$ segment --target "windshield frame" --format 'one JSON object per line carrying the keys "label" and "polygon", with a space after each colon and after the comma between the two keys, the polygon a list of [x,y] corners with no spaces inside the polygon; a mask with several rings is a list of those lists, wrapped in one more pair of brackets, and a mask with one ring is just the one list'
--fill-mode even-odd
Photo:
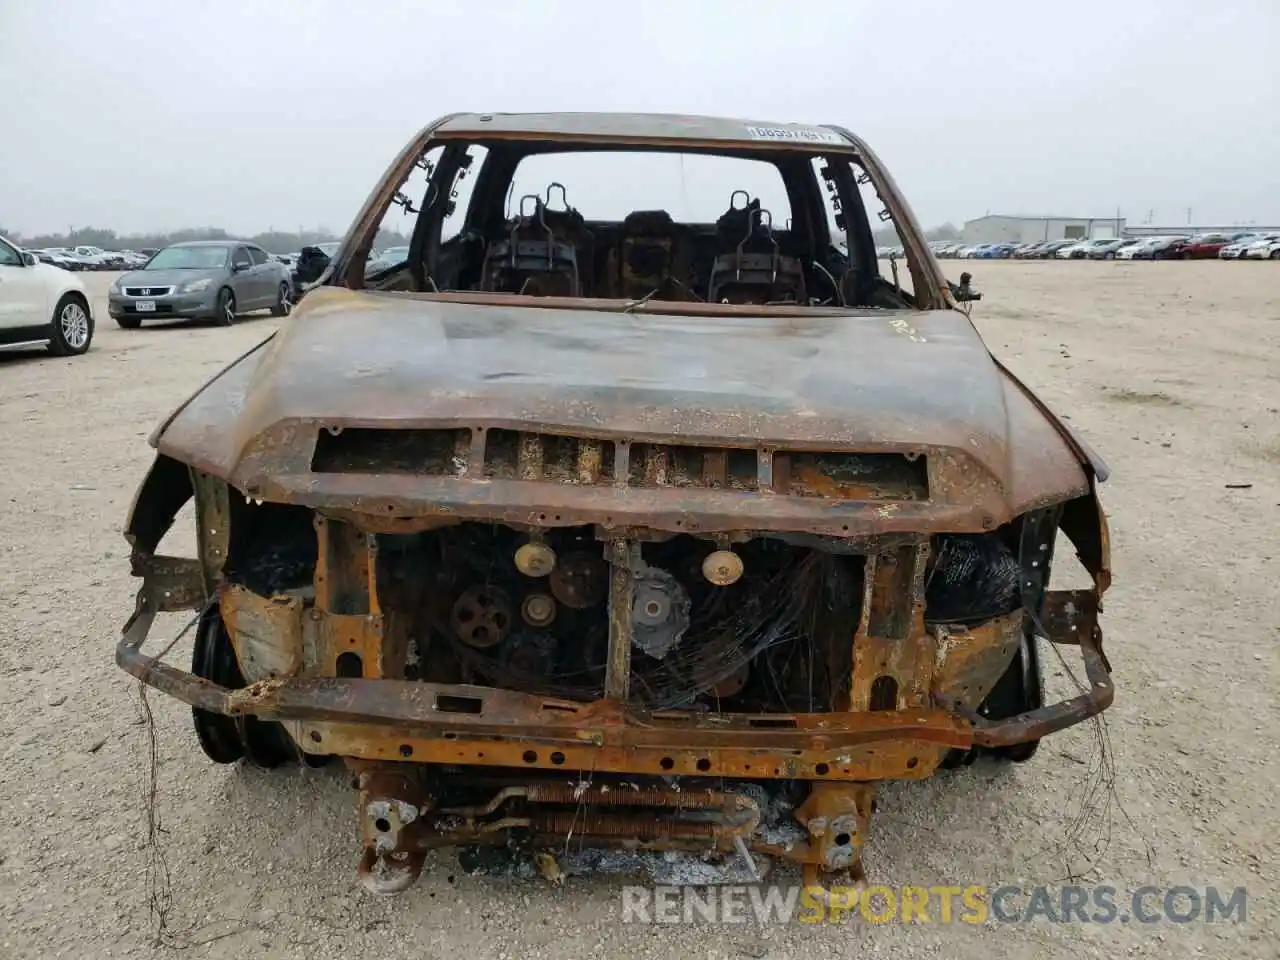
{"label": "windshield frame", "polygon": [[[845,221],[861,220],[868,237],[858,237],[858,259],[868,259],[864,272],[910,299],[909,310],[959,309],[950,286],[916,219],[891,176],[867,143],[840,126],[827,126],[821,142],[805,142],[788,139],[709,139],[674,132],[672,136],[556,132],[503,134],[473,128],[440,130],[454,117],[445,116],[426,128],[401,151],[365,202],[348,231],[337,254],[316,283],[357,290],[367,289],[365,268],[377,234],[391,205],[409,200],[398,192],[429,152],[443,145],[444,151],[430,167],[433,171],[415,230],[412,262],[429,263],[431,237],[420,232],[430,204],[444,206],[462,157],[470,145],[484,146],[489,152],[484,162],[488,164],[496,150],[524,156],[532,152],[567,152],[577,149],[719,154],[776,162],[781,153],[792,163],[808,163],[816,159],[839,160],[837,178],[842,209],[862,214]],[[908,291],[880,273],[870,229],[885,223],[897,228],[913,283]],[[882,205],[878,222],[865,211],[849,172],[858,168]],[[497,306],[528,306],[546,298],[513,293],[472,293]],[[751,305],[751,310],[765,317],[786,309],[772,304]],[[429,297],[446,294],[425,289],[422,277],[414,276],[412,289]],[[821,197],[821,178],[811,177]],[[710,304],[712,311],[731,305]],[[396,295],[411,292],[398,287]]]}
{"label": "windshield frame", "polygon": [[[141,271],[178,270],[206,270],[210,271],[226,269],[233,248],[233,244],[221,245],[187,245],[175,244],[157,251],[140,269]],[[222,262],[218,264],[209,263],[193,265],[183,265],[157,264],[156,261],[161,259],[167,253],[174,250],[189,251],[202,251],[223,250]]]}

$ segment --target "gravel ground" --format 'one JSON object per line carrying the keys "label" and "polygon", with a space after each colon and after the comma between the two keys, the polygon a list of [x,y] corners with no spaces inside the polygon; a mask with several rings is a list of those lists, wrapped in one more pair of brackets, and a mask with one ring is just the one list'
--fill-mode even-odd
{"label": "gravel ground", "polygon": [[[1054,884],[1070,873],[1128,892],[1144,884],[1248,887],[1247,923],[901,925],[664,927],[620,923],[619,879],[574,877],[560,890],[540,881],[467,876],[450,856],[433,858],[416,888],[394,900],[373,899],[355,885],[354,793],[336,770],[275,772],[213,766],[199,753],[186,707],[154,694],[162,845],[172,877],[168,932],[187,957],[236,957],[792,957],[1277,957],[1278,767],[1275,763],[1280,617],[1280,273],[1273,264],[974,263],[966,265],[986,295],[975,315],[993,350],[1082,431],[1116,471],[1103,491],[1112,520],[1116,580],[1104,619],[1119,692],[1107,719],[1115,760],[1109,842],[1063,848],[1090,771],[1092,730],[1080,728],[1051,739],[1029,765],[978,765],[921,783],[884,788],[865,861],[872,879],[889,884]],[[112,649],[134,595],[119,527],[151,454],[144,440],[158,420],[224,363],[269,333],[277,320],[247,320],[233,329],[178,325],[121,332],[106,316],[103,295],[110,276],[87,277],[97,295],[100,327],[90,355],[69,361],[32,354],[0,359],[0,405],[6,453],[0,468],[4,563],[0,577],[0,958],[162,955],[148,910],[147,738],[136,687],[112,662]]]}

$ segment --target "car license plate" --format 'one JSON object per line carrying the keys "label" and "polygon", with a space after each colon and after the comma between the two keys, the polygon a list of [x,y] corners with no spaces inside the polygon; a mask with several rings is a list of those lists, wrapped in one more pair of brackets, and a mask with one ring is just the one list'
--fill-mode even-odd
{"label": "car license plate", "polygon": [[137,300],[135,305],[138,312],[155,312],[156,308],[156,302],[153,300]]}

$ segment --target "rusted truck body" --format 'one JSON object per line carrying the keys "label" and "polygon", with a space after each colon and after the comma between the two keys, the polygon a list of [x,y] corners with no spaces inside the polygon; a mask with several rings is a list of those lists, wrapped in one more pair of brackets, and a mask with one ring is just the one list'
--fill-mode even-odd
{"label": "rusted truck body", "polygon": [[[566,843],[724,857],[757,869],[779,860],[800,864],[813,884],[859,868],[877,782],[921,778],[981,753],[1025,761],[1041,737],[1099,714],[1114,695],[1097,616],[1110,578],[1107,523],[1095,491],[1107,467],[989,352],[930,250],[907,204],[869,146],[843,128],[657,115],[490,115],[445,116],[410,141],[365,203],[329,267],[282,329],[210,380],[154,432],[155,457],[126,524],[140,590],[116,662],[138,679],[191,705],[200,746],[216,762],[344,762],[357,775],[364,883],[385,893],[411,884],[428,849],[445,846],[564,851]],[[511,204],[521,168],[618,155],[747,160],[780,180],[787,221],[730,182],[717,222],[683,222],[662,209],[601,218],[577,210],[558,181]],[[198,611],[190,672],[143,650],[156,613]],[[412,224],[408,261],[382,275],[365,275],[378,224],[398,205]],[[1040,660],[1058,645],[1073,646],[1077,688],[1064,701],[1045,702]],[[194,499],[199,556],[177,559],[157,550],[180,510]],[[1069,541],[1091,587],[1049,589],[1056,547]],[[898,228],[906,262],[877,263],[871,215]],[[427,183],[420,196],[404,192],[413,174]]]}

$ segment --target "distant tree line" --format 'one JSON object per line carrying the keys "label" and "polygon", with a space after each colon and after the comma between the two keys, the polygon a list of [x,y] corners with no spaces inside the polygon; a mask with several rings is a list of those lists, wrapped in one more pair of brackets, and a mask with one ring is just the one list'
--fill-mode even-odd
{"label": "distant tree line", "polygon": [[[334,241],[341,239],[330,231],[323,229],[299,232],[270,231],[247,236],[228,233],[225,229],[211,227],[189,228],[168,233],[118,234],[115,230],[89,227],[74,229],[68,233],[26,236],[0,228],[0,234],[21,246],[32,249],[89,245],[111,250],[161,248],[173,243],[197,240],[245,240],[255,243],[269,252],[282,254],[295,252],[305,245]],[[375,245],[376,249],[409,243],[409,238],[397,231],[384,230],[380,230]]]}

